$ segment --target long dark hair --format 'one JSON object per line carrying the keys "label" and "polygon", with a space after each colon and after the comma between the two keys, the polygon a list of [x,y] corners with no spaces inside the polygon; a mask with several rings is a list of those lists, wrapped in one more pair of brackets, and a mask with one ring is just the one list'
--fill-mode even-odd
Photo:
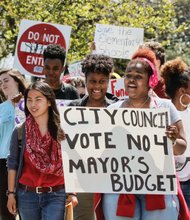
{"label": "long dark hair", "polygon": [[58,110],[57,107],[55,99],[55,95],[53,91],[50,86],[47,83],[43,82],[37,81],[33,83],[29,85],[29,86],[26,90],[24,95],[25,107],[25,112],[26,118],[30,113],[26,104],[27,103],[28,93],[31,90],[35,90],[43,94],[51,104],[49,107],[48,112],[48,130],[53,138],[53,139],[58,140],[63,140],[64,138],[64,133],[60,125],[60,115]]}

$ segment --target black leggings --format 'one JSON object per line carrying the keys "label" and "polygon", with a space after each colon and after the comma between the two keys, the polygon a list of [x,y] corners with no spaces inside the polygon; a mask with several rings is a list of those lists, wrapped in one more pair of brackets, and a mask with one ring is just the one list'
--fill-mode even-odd
{"label": "black leggings", "polygon": [[14,216],[11,214],[9,212],[7,208],[7,199],[6,192],[8,185],[8,176],[6,164],[6,159],[0,159],[0,219],[3,220],[15,220]]}

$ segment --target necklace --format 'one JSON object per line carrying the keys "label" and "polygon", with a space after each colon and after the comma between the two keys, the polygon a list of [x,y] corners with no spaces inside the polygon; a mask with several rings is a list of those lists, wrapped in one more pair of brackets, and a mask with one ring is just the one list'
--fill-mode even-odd
{"label": "necklace", "polygon": [[149,95],[146,100],[139,106],[138,107],[133,105],[134,104],[130,101],[128,100],[130,99],[127,100],[129,105],[130,106],[134,108],[140,108],[144,107],[144,106],[150,99]]}

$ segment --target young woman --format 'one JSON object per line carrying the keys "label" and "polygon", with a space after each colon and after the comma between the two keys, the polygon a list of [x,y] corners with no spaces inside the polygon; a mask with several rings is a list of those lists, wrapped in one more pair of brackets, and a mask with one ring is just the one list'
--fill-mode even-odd
{"label": "young woman", "polygon": [[190,68],[184,63],[182,59],[178,57],[178,58],[169,61],[164,64],[161,70],[162,76],[164,79],[166,87],[166,94],[170,97],[172,102],[180,113],[182,120],[186,136],[187,144],[187,149],[183,155],[175,156],[176,170],[177,170],[180,183],[186,202],[190,211],[190,128],[189,124],[190,120]]}
{"label": "young woman", "polygon": [[[149,96],[149,92],[150,88],[154,88],[158,81],[156,70],[156,58],[153,52],[147,48],[144,49],[140,49],[134,54],[132,59],[127,65],[125,77],[125,88],[129,97],[112,105],[109,107],[122,108],[157,108],[164,107],[169,108],[171,119],[171,125],[167,127],[166,133],[167,137],[173,141],[173,150],[175,155],[182,154],[186,148],[186,143],[182,123],[175,107],[169,100],[157,98],[153,98]],[[120,195],[116,194],[104,194],[101,202],[100,202],[97,194],[96,199],[97,204],[102,205],[103,215],[102,217],[106,220],[153,220],[168,219],[177,220],[179,215],[179,201],[177,195],[133,195],[124,194]],[[189,216],[185,219],[189,219]]]}
{"label": "young woman", "polygon": [[[97,55],[93,54],[91,55],[87,55],[87,56],[82,63],[82,70],[85,75],[85,79],[86,87],[88,94],[83,97],[83,98],[79,100],[75,100],[70,103],[70,106],[76,106],[97,107],[106,107],[115,101],[111,100],[106,97],[107,93],[108,85],[111,73],[114,65],[113,62],[112,58],[102,55]],[[74,209],[74,219],[77,220],[93,220],[95,219],[94,214],[94,194],[92,193],[79,193],[78,196],[79,201],[79,205]]]}
{"label": "young woman", "polygon": [[[25,220],[29,218],[32,220],[51,220],[52,218],[55,220],[62,220],[64,215],[65,209],[66,193],[65,193],[60,141],[64,139],[64,133],[60,126],[60,120],[59,113],[56,106],[54,93],[47,83],[39,82],[35,82],[28,87],[24,95],[25,107],[26,121],[23,127],[23,134],[21,150],[19,152],[18,139],[18,130],[15,129],[12,136],[10,148],[10,154],[8,158],[8,201],[7,206],[10,212],[14,215],[17,211],[17,206],[22,220]],[[74,207],[77,203],[76,194],[70,194],[68,197],[68,201],[72,201]]]}
{"label": "young woman", "polygon": [[25,87],[25,81],[21,74],[17,71],[12,69],[6,70],[8,69],[5,69],[0,72],[0,87],[4,97],[6,97],[7,100],[1,103],[0,106],[0,219],[3,220],[9,220],[14,219],[12,215],[8,212],[8,210],[6,206],[7,200],[6,194],[7,186],[7,170],[6,163],[9,152],[10,139],[12,134],[13,129],[16,123],[15,118],[15,107],[19,106],[19,101],[22,96],[23,93],[24,95]]}

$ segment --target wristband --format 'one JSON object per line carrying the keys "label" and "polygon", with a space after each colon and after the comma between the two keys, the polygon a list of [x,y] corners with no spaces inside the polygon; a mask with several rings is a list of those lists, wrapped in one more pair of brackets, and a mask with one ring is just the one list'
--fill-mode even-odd
{"label": "wristband", "polygon": [[7,196],[11,194],[15,195],[17,194],[13,191],[11,191],[7,190],[6,193]]}

